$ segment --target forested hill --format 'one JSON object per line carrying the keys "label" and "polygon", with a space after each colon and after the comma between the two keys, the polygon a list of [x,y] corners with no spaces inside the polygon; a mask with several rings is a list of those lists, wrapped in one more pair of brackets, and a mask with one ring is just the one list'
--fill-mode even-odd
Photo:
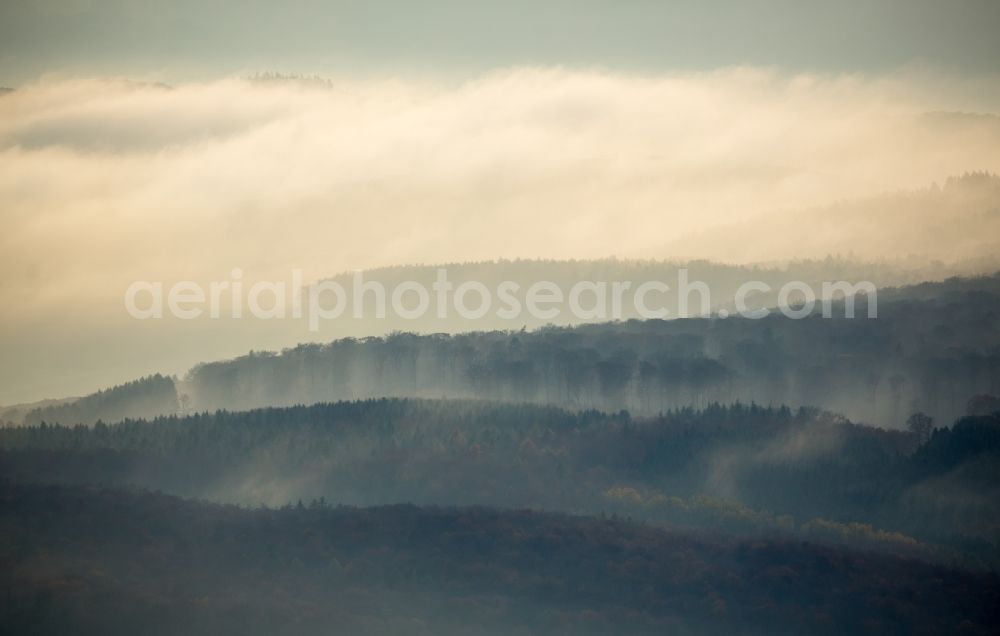
{"label": "forested hill", "polygon": [[255,353],[233,360],[199,365],[179,389],[196,409],[243,408],[383,396],[472,397],[556,404],[572,408],[624,409],[647,415],[675,407],[738,400],[816,406],[888,428],[900,428],[911,414],[920,410],[945,424],[966,413],[968,401],[976,395],[1000,395],[1000,275],[991,277],[892,290],[878,303],[878,318],[867,319],[863,300],[854,319],[845,319],[840,307],[829,320],[817,315],[796,321],[775,312],[760,321],[742,318],[633,321],[519,332],[482,332],[454,335],[417,335],[402,332],[381,338],[339,340],[326,345],[304,345],[278,353]]}
{"label": "forested hill", "polygon": [[156,374],[98,392],[82,398],[61,403],[32,409],[23,416],[23,422],[27,424],[37,424],[42,422],[93,423],[99,420],[114,421],[122,419],[174,414],[178,411],[179,405],[174,379]]}
{"label": "forested hill", "polygon": [[990,634],[1000,627],[1000,582],[994,574],[974,574],[903,559],[779,540],[731,541],[701,538],[614,519],[581,518],[531,511],[500,512],[481,508],[331,508],[321,504],[273,509],[240,509],[179,500],[168,496],[108,490],[0,485],[0,524],[5,540],[0,546],[0,622],[7,631],[41,636],[143,634],[236,635],[343,633],[377,636],[402,633],[415,635],[600,634]]}
{"label": "forested hill", "polygon": [[1000,564],[1000,493],[994,478],[1000,465],[1000,419],[996,416],[967,418],[922,440],[918,435],[859,426],[826,412],[741,405],[672,412],[653,418],[633,418],[626,413],[570,412],[551,407],[447,401],[377,400],[235,413],[225,412],[87,427],[25,427],[0,430],[0,478],[19,483],[112,484],[137,486],[192,497],[253,505],[317,499],[361,505],[403,502],[524,507],[594,514],[612,512],[641,519],[752,534],[779,532],[910,555],[991,565]]}
{"label": "forested hill", "polygon": [[[431,290],[442,269],[448,282],[456,289],[464,283],[478,283],[493,291],[506,281],[516,283],[521,291],[542,280],[553,283],[566,293],[578,282],[630,282],[632,292],[643,282],[654,281],[665,283],[675,292],[679,290],[682,271],[687,281],[704,283],[710,290],[710,309],[732,308],[738,288],[749,281],[758,281],[770,287],[767,291],[756,291],[747,298],[751,307],[777,306],[779,289],[790,281],[802,282],[819,291],[824,282],[847,281],[869,281],[878,288],[897,288],[928,282],[934,286],[950,277],[979,275],[1000,267],[1000,259],[976,259],[953,263],[904,261],[876,262],[828,256],[824,258],[797,260],[785,263],[731,264],[703,260],[677,261],[610,258],[591,260],[545,260],[525,259],[395,266],[360,271],[361,281],[379,283],[389,291],[404,282],[416,282]],[[490,311],[472,321],[451,310],[443,318],[435,312],[416,318],[400,318],[390,311],[377,323],[384,330],[454,333],[543,327],[549,324],[568,326],[582,321],[564,305],[554,305],[555,315],[542,319],[521,311],[515,318],[503,318]],[[702,313],[698,293],[691,295],[687,315],[682,315],[678,293],[650,294],[650,306],[668,310],[670,317],[696,317]],[[608,315],[594,320],[603,321],[616,317],[625,320],[642,318],[631,293],[624,293],[619,316]],[[349,291],[353,290],[359,272],[345,272],[329,279]],[[373,317],[377,306],[371,293],[363,295],[364,316]],[[342,319],[352,321],[349,311]]]}
{"label": "forested hill", "polygon": [[83,398],[6,416],[16,422],[85,423],[223,408],[237,410],[385,396],[476,398],[552,404],[575,409],[628,410],[635,414],[652,414],[679,407],[734,401],[815,406],[886,428],[901,428],[911,413],[924,412],[943,425],[967,413],[971,399],[1000,394],[1000,275],[879,290],[878,318],[867,319],[865,300],[859,300],[855,319],[844,319],[842,306],[834,307],[833,316],[791,320],[777,312],[761,320],[728,318],[633,321],[530,330],[421,335],[410,333],[303,345],[277,353],[254,352],[240,358],[198,365],[179,383],[162,376],[152,376]]}

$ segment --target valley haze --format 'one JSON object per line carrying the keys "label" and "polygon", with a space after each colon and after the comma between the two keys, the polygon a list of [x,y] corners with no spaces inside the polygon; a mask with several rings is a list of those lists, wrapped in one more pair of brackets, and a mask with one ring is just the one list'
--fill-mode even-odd
{"label": "valley haze", "polygon": [[1000,621],[1000,4],[992,0],[692,0],[601,2],[590,0],[269,1],[41,0],[0,3],[0,633],[44,635],[430,635],[999,634]]}

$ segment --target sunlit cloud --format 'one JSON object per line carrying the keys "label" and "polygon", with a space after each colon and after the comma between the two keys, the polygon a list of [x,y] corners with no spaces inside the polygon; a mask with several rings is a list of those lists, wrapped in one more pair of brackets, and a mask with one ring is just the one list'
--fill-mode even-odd
{"label": "sunlit cloud", "polygon": [[[4,230],[0,236],[0,293],[7,326],[48,319],[72,306],[78,325],[124,319],[122,292],[133,279],[216,281],[238,266],[251,277],[282,279],[295,267],[312,279],[355,268],[509,257],[584,258],[609,256],[658,258],[701,257],[740,262],[824,256],[849,250],[864,258],[894,258],[919,253],[950,260],[990,253],[998,224],[995,197],[890,204],[883,217],[882,192],[928,191],[949,176],[973,170],[1000,171],[1000,101],[995,77],[953,79],[918,71],[879,75],[788,75],[764,69],[734,68],[702,73],[646,75],[562,68],[520,68],[486,74],[473,81],[228,79],[171,86],[109,79],[43,79],[0,97],[0,192]],[[907,215],[920,214],[919,229]]]}

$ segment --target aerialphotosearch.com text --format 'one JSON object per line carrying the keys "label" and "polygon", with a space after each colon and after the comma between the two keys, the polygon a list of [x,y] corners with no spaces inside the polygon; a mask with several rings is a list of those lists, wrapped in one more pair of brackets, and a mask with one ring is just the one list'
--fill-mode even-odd
{"label": "aerialphotosearch.com text", "polygon": [[[468,280],[458,283],[449,279],[447,268],[437,268],[433,281],[410,280],[392,284],[365,278],[364,271],[353,272],[353,276],[322,280],[304,286],[301,270],[293,270],[288,281],[246,281],[242,270],[234,267],[228,279],[209,282],[181,281],[168,285],[161,281],[135,281],[125,289],[124,305],[131,317],[144,320],[172,317],[185,320],[253,317],[262,320],[289,319],[306,320],[310,331],[318,331],[325,321],[349,318],[383,320],[393,317],[404,320],[461,318],[472,322],[490,316],[514,322],[529,317],[536,323],[571,318],[576,321],[605,321],[631,318],[660,319],[706,316],[760,319],[777,310],[789,319],[801,319],[818,313],[827,319],[836,315],[853,319],[857,295],[866,294],[868,319],[877,317],[876,288],[871,282],[827,282],[814,286],[801,281],[788,281],[776,288],[762,281],[748,280],[716,307],[712,302],[712,293],[708,283],[690,279],[688,269],[678,269],[676,280],[616,281],[579,281],[569,285],[542,280],[526,284],[508,280],[489,286],[481,282]],[[759,298],[773,299],[772,309],[759,305]]]}

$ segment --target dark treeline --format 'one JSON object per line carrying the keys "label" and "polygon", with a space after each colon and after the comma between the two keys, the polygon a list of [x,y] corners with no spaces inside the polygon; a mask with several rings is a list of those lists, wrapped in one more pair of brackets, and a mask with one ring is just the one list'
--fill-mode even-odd
{"label": "dark treeline", "polygon": [[992,566],[1000,562],[1000,490],[995,479],[1000,467],[1000,416],[967,417],[923,441],[919,434],[888,431],[858,425],[824,411],[739,405],[677,410],[653,418],[634,418],[627,413],[569,412],[554,407],[466,402],[382,399],[370,401],[126,421],[117,425],[19,427],[0,431],[0,477],[21,483],[114,484],[156,489],[180,495],[253,505],[317,499],[361,505],[403,502],[536,508],[593,514],[605,512],[692,527],[710,526],[733,532],[779,532],[854,545]]}
{"label": "dark treeline", "polygon": [[530,511],[501,512],[482,508],[422,508],[397,506],[361,509],[313,505],[253,510],[184,501],[167,496],[104,490],[0,484],[0,563],[0,620],[5,632],[45,635],[186,634],[239,635],[336,633],[365,635],[652,634],[990,634],[1000,625],[1000,582],[994,574],[974,574],[909,560],[779,539],[746,541],[699,538],[615,519],[582,518]]}
{"label": "dark treeline", "polygon": [[881,291],[877,319],[866,319],[866,300],[858,300],[857,319],[843,319],[843,306],[835,307],[834,317],[791,320],[777,313],[759,321],[741,318],[634,321],[518,332],[502,331],[449,335],[396,334],[381,338],[345,339],[324,345],[310,344],[275,353],[255,353],[233,360],[199,365],[178,389],[195,409],[238,409],[386,396],[486,398],[649,414],[681,406],[736,401],[812,405],[889,428],[900,428],[913,412],[924,412],[945,424],[966,413],[968,401],[976,395],[1000,395],[1000,276]]}

